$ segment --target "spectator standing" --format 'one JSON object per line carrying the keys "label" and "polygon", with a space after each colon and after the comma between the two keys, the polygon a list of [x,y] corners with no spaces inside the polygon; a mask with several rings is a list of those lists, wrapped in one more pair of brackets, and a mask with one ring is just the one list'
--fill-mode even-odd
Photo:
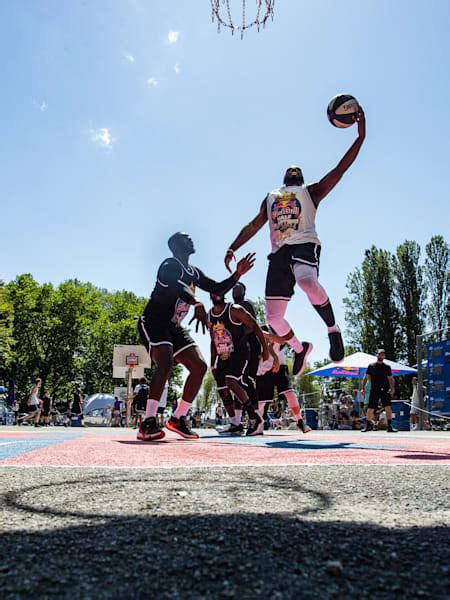
{"label": "spectator standing", "polygon": [[81,393],[81,386],[77,382],[74,386],[73,395],[73,399],[70,406],[70,413],[71,417],[73,416],[77,416],[80,418],[81,426],[84,426],[83,419],[83,403]]}
{"label": "spectator standing", "polygon": [[44,426],[48,426],[49,424],[49,417],[52,406],[52,400],[49,394],[48,390],[46,390],[43,395],[42,400],[42,418]]}
{"label": "spectator standing", "polygon": [[[419,402],[419,396],[417,383],[418,383],[417,377],[412,377],[412,386],[411,405],[410,416],[411,426],[411,430],[413,431],[418,429],[418,425],[419,409],[420,409]],[[426,388],[423,386],[422,388],[423,396],[426,395]]]}
{"label": "spectator standing", "polygon": [[367,414],[367,420],[365,428],[361,430],[365,432],[373,430],[373,423],[374,413],[377,409],[380,401],[386,412],[387,428],[387,432],[398,432],[392,426],[392,418],[391,399],[395,392],[395,385],[392,373],[391,367],[384,362],[385,358],[385,352],[382,348],[377,351],[377,361],[368,366],[363,382],[363,391],[367,381],[371,381],[371,386]]}
{"label": "spectator standing", "polygon": [[30,390],[27,402],[28,408],[29,411],[25,417],[26,418],[34,421],[34,426],[38,428],[41,414],[41,402],[39,398],[39,391],[42,382],[40,378],[37,378],[34,383]]}
{"label": "spectator standing", "polygon": [[133,404],[133,408],[136,418],[137,426],[141,426],[142,418],[145,413],[149,392],[149,388],[146,377],[141,377],[138,384],[134,390]]}

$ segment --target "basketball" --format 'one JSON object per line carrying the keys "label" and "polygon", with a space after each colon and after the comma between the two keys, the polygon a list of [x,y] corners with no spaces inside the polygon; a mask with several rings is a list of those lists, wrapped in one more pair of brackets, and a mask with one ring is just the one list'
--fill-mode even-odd
{"label": "basketball", "polygon": [[360,105],[354,96],[347,94],[339,94],[332,98],[329,103],[327,109],[327,115],[330,122],[333,126],[340,128],[346,128],[351,126],[355,121],[355,117]]}

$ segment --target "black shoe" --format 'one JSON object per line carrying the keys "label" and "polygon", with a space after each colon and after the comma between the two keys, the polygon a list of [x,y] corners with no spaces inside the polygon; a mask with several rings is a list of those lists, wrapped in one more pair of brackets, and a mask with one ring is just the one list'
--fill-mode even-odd
{"label": "black shoe", "polygon": [[293,375],[297,376],[302,374],[306,367],[307,359],[309,355],[313,349],[313,345],[310,342],[302,341],[303,350],[299,353],[295,352],[295,356],[293,366]]}
{"label": "black shoe", "polygon": [[373,424],[368,422],[365,426],[365,427],[359,430],[362,432],[367,432],[374,431],[374,429]]}
{"label": "black shoe", "polygon": [[393,427],[392,426],[391,424],[390,427],[389,425],[386,431],[389,432],[398,432],[398,430]]}
{"label": "black shoe", "polygon": [[329,358],[334,362],[339,362],[343,360],[345,355],[345,351],[341,333],[340,331],[336,331],[328,334],[330,345]]}
{"label": "black shoe", "polygon": [[199,435],[193,432],[185,417],[177,418],[172,416],[169,421],[166,423],[165,427],[171,431],[177,433],[186,439],[198,439]]}
{"label": "black shoe", "polygon": [[143,421],[139,427],[137,435],[137,439],[143,441],[154,441],[165,437],[165,433],[158,425],[155,417],[149,417]]}
{"label": "black shoe", "polygon": [[257,419],[251,421],[246,433],[246,436],[249,436],[264,435],[263,431],[264,427],[264,422],[262,418],[258,415],[257,414]]}

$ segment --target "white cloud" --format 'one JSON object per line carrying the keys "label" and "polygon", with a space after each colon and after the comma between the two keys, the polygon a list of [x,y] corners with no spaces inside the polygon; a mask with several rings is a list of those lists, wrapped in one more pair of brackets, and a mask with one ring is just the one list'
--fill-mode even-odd
{"label": "white cloud", "polygon": [[180,33],[175,31],[170,31],[167,36],[168,42],[172,44],[176,43],[178,41]]}
{"label": "white cloud", "polygon": [[41,112],[45,112],[48,108],[48,106],[45,100],[41,102],[33,101],[34,106],[40,110]]}
{"label": "white cloud", "polygon": [[90,129],[90,138],[92,142],[102,147],[107,148],[111,148],[113,144],[116,140],[112,136],[108,128],[101,128],[97,129]]}
{"label": "white cloud", "polygon": [[179,74],[181,69],[179,64],[177,62],[174,66],[174,70],[176,74]]}
{"label": "white cloud", "polygon": [[156,87],[157,86],[159,82],[153,77],[152,77],[147,80],[147,84],[150,86]]}
{"label": "white cloud", "polygon": [[135,61],[135,57],[133,55],[129,54],[125,54],[124,58],[129,62],[132,63],[136,62]]}

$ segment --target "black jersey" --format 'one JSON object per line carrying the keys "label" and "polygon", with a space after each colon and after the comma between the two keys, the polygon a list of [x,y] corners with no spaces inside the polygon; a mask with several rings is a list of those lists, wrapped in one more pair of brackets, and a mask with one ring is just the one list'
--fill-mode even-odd
{"label": "black jersey", "polygon": [[248,352],[248,345],[244,327],[242,323],[233,321],[231,314],[232,303],[227,303],[224,308],[219,314],[214,314],[210,309],[209,314],[210,330],[211,338],[216,350],[218,358],[222,360],[228,360],[232,354],[244,350]]}
{"label": "black jersey", "polygon": [[[260,354],[262,350],[260,342],[255,332],[247,327],[245,327],[245,332],[247,336],[248,341],[251,352],[256,352],[254,353]],[[256,312],[254,308],[253,303],[249,300],[244,300],[236,303],[242,306],[256,321]]]}
{"label": "black jersey", "polygon": [[158,269],[157,280],[149,301],[144,311],[144,316],[150,319],[154,318],[165,321],[170,321],[177,325],[181,324],[188,312],[197,287],[208,292],[221,295],[229,291],[237,281],[234,275],[219,283],[210,279],[199,269],[191,265],[183,265],[175,256],[165,260]]}

